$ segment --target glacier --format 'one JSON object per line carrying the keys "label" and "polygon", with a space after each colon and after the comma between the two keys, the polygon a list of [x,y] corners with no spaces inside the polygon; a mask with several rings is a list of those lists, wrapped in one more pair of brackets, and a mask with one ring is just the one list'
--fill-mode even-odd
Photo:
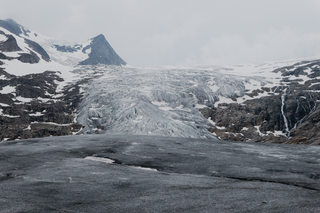
{"label": "glacier", "polygon": [[121,67],[100,65],[98,66],[80,66],[74,72],[84,76],[92,76],[84,91],[85,91],[84,97],[79,109],[77,121],[84,126],[83,133],[87,134],[98,133],[106,134],[147,135],[154,135],[180,137],[195,138],[209,138],[216,137],[207,130],[213,124],[202,115],[199,109],[207,107],[211,107],[218,103],[229,103],[236,102],[241,96],[245,101],[246,93],[262,86],[274,86],[275,79],[266,78],[262,75],[253,75],[247,76],[238,72],[234,68],[212,67],[183,68],[165,67],[160,67],[142,68],[125,66]]}

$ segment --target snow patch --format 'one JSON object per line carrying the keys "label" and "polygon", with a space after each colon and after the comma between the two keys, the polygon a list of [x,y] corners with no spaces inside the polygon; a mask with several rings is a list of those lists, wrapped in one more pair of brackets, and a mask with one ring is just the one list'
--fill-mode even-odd
{"label": "snow patch", "polygon": [[221,103],[227,104],[236,103],[236,101],[235,101],[230,98],[219,95],[218,97],[219,101],[215,102],[214,106],[217,108],[219,104],[223,104]]}
{"label": "snow patch", "polygon": [[88,156],[83,159],[88,160],[99,162],[100,162],[108,164],[113,164],[115,161],[111,159],[107,158],[97,157],[92,156]]}
{"label": "snow patch", "polygon": [[129,167],[141,170],[149,171],[158,172],[158,170],[156,169],[144,167],[138,166],[129,166]]}
{"label": "snow patch", "polygon": [[16,91],[16,87],[13,87],[8,85],[8,86],[3,87],[0,91],[1,94],[6,94],[15,93]]}
{"label": "snow patch", "polygon": [[7,80],[8,78],[4,75],[0,75],[0,80]]}
{"label": "snow patch", "polygon": [[44,115],[40,112],[35,112],[37,113],[30,113],[29,116],[40,117],[38,116],[42,116]]}
{"label": "snow patch", "polygon": [[20,104],[28,103],[32,101],[34,99],[30,98],[26,98],[21,96],[17,96],[16,99],[18,101],[22,103]]}
{"label": "snow patch", "polygon": [[0,42],[3,42],[7,40],[7,37],[5,35],[1,34],[0,35]]}
{"label": "snow patch", "polygon": [[244,127],[240,130],[243,131],[248,131],[250,129],[246,127]]}

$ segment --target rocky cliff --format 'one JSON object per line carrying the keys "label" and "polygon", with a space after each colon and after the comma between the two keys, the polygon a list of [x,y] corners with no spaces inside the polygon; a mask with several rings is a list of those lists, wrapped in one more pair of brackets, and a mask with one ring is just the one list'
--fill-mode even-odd
{"label": "rocky cliff", "polygon": [[86,52],[88,50],[90,51],[89,56],[89,58],[79,63],[81,65],[95,65],[99,64],[114,65],[124,65],[127,63],[122,59],[118,56],[118,55],[113,49],[106,39],[104,35],[100,34],[92,39],[91,43],[87,46],[82,49],[83,52]]}
{"label": "rocky cliff", "polygon": [[[281,75],[281,80],[279,85],[272,87],[264,87],[247,94],[251,99],[241,103],[223,103],[211,108],[205,108],[201,110],[204,116],[210,119],[214,124],[210,130],[220,138],[224,140],[241,141],[255,141],[312,144],[320,144],[320,109],[319,105],[320,99],[320,60],[313,61],[303,61],[290,66],[286,66],[272,71]],[[265,92],[269,95],[262,97],[257,97]]]}

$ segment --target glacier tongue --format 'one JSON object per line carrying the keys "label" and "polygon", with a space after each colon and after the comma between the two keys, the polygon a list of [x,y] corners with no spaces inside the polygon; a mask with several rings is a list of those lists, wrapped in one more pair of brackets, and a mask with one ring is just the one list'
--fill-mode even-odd
{"label": "glacier tongue", "polygon": [[84,66],[78,70],[83,73],[99,73],[100,77],[93,80],[89,84],[84,98],[81,104],[77,121],[85,126],[84,133],[128,134],[169,136],[199,138],[209,138],[214,136],[207,129],[211,126],[210,122],[202,116],[199,109],[208,106],[212,106],[222,97],[232,102],[232,97],[236,98],[244,95],[246,90],[245,83],[251,77],[244,77],[219,73],[212,70],[190,69],[169,69],[161,68],[155,69],[101,66]]}

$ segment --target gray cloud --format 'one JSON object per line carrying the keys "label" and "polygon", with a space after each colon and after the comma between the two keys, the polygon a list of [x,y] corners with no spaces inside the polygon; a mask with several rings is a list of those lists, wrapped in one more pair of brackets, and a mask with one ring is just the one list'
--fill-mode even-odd
{"label": "gray cloud", "polygon": [[55,37],[59,39],[81,41],[103,32],[117,51],[129,64],[140,65],[209,64],[256,63],[261,63],[266,61],[313,57],[320,57],[320,12],[320,2],[316,0],[263,0],[259,1],[255,0],[158,0],[59,0],[52,1],[45,0],[0,0],[0,10],[1,18],[12,18],[31,29],[40,33]]}

